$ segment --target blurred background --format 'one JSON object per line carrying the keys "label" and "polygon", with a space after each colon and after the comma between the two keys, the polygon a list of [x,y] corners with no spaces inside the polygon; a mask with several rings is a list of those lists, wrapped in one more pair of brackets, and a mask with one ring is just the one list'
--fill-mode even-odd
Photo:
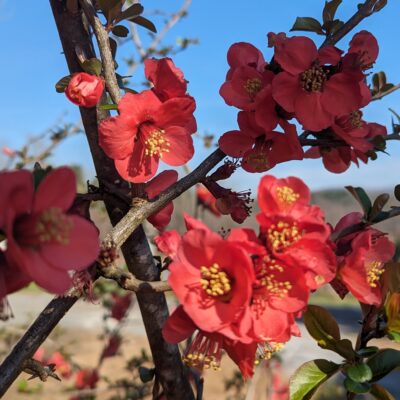
{"label": "blurred background", "polygon": [[[140,26],[128,24],[132,35],[118,39],[118,74],[128,77],[129,87],[139,91],[146,87],[141,62],[144,57],[170,55],[190,83],[187,90],[197,101],[196,115],[198,126],[195,157],[179,173],[195,168],[214,148],[221,134],[236,127],[236,109],[226,105],[218,93],[227,71],[226,53],[232,42],[248,41],[261,49],[267,61],[272,55],[265,38],[268,32],[288,32],[297,16],[320,18],[324,0],[278,1],[252,0],[244,2],[197,0],[143,0],[145,16],[154,22],[158,30],[156,36]],[[85,137],[81,129],[78,109],[54,89],[55,82],[68,73],[57,32],[48,2],[19,2],[0,0],[0,28],[2,59],[0,66],[1,88],[0,169],[22,165],[30,169],[37,160],[44,166],[68,165],[74,167],[79,180],[79,189],[84,192],[86,180],[95,181],[94,170]],[[133,295],[120,292],[112,283],[104,282],[95,288],[91,301],[82,301],[68,314],[37,355],[38,359],[55,362],[63,373],[63,382],[50,381],[45,383],[30,381],[23,375],[14,384],[6,399],[101,399],[114,400],[151,398],[151,370],[151,362],[140,314]],[[294,161],[277,166],[271,173],[279,177],[294,175],[304,180],[313,190],[313,201],[324,209],[328,221],[334,225],[340,217],[351,211],[358,211],[358,205],[342,187],[348,185],[363,186],[373,199],[381,192],[392,193],[395,185],[399,183],[400,142],[390,141],[386,154],[380,153],[377,160],[359,168],[353,166],[343,174],[336,175],[324,170],[321,160]],[[234,365],[225,359],[221,372],[206,373],[204,399],[287,400],[287,378],[300,364],[313,358],[324,357],[335,360],[335,354],[324,354],[305,331],[304,338],[294,338],[279,355],[268,363],[261,363],[252,382],[243,382]],[[385,71],[389,82],[400,83],[398,64],[399,46],[395,28],[398,22],[398,6],[389,3],[383,10],[360,24],[358,30],[367,29],[376,36],[380,45],[380,54],[373,71]],[[52,297],[33,286],[13,295],[8,299],[16,318],[0,323],[0,359],[4,356],[30,323]],[[201,218],[214,230],[229,229],[235,225],[229,217],[218,217],[203,204],[194,189],[175,201],[175,211],[170,227],[183,231],[182,211],[186,211]],[[344,336],[355,340],[360,314],[355,301],[350,297],[342,301],[328,288],[313,296],[312,303],[326,306],[339,319]],[[365,120],[386,125],[390,132],[392,114],[388,108],[400,113],[400,91],[368,105],[364,114]],[[238,170],[225,186],[237,191],[252,189],[254,197],[260,176]],[[338,385],[332,382],[319,395],[318,400],[346,398]],[[101,206],[95,206],[91,213],[103,235],[110,226]],[[339,8],[338,17],[346,21],[356,10],[358,0],[347,0]],[[400,226],[395,218],[378,227],[398,242]],[[383,382],[399,399],[398,374],[391,374],[389,382]],[[256,228],[257,203],[253,204],[253,213],[245,224]],[[352,35],[339,42],[338,47],[346,50]],[[151,226],[145,225],[150,238],[157,234]],[[323,37],[309,35],[319,45]],[[176,300],[168,294],[169,305],[174,306]]]}

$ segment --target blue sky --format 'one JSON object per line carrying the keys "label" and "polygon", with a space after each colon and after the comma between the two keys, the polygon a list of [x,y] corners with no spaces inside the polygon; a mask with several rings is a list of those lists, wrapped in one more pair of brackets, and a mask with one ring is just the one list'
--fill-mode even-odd
{"label": "blue sky", "polygon": [[[177,55],[174,59],[189,81],[189,91],[197,100],[196,115],[200,132],[211,132],[218,136],[224,132],[236,128],[236,109],[226,106],[218,93],[227,71],[226,52],[231,44],[238,41],[248,41],[259,47],[268,60],[271,56],[271,50],[266,47],[266,34],[270,31],[277,32],[289,30],[297,16],[311,16],[320,18],[324,0],[282,0],[278,1],[252,0],[245,2],[222,0],[193,0],[189,16],[173,28],[165,38],[165,44],[173,42],[180,37],[197,37],[200,43]],[[0,0],[0,27],[2,58],[0,69],[2,93],[0,97],[1,120],[0,135],[0,147],[7,146],[18,149],[26,142],[27,138],[44,131],[62,118],[66,121],[79,121],[79,111],[61,94],[55,92],[54,85],[57,80],[68,73],[48,1],[20,2],[9,0]],[[353,167],[344,174],[334,175],[325,171],[320,160],[292,162],[277,167],[271,172],[279,176],[296,175],[302,178],[314,189],[351,185],[361,185],[368,188],[386,188],[399,183],[398,174],[392,172],[398,170],[400,158],[400,143],[390,143],[388,149],[391,156],[380,155],[378,160],[360,168]],[[379,13],[364,21],[358,28],[372,31],[380,43],[380,54],[374,70],[386,70],[389,82],[400,83],[399,60],[399,45],[395,28],[398,23],[398,7],[390,2],[388,6]],[[69,139],[58,148],[53,159],[54,164],[82,164],[88,176],[93,175],[90,155],[84,137],[80,136]],[[389,106],[400,112],[400,91],[368,106],[365,111],[366,120],[386,124],[390,130]],[[176,10],[183,0],[143,0],[142,3],[147,11],[168,6],[169,11]],[[260,176],[240,173],[232,181],[238,190],[255,186]],[[345,20],[352,15],[359,0],[345,0],[336,15]],[[198,143],[197,152],[190,164],[194,168],[207,153]],[[124,57],[135,51],[133,44],[129,43],[119,50],[119,57]],[[340,42],[339,47],[346,49],[351,35]],[[133,79],[142,82],[142,73],[139,69]],[[148,35],[144,28],[138,28],[145,42]],[[322,36],[310,35],[319,44]],[[125,65],[120,61],[120,73],[124,73]],[[161,26],[160,19],[153,18],[157,26]]]}

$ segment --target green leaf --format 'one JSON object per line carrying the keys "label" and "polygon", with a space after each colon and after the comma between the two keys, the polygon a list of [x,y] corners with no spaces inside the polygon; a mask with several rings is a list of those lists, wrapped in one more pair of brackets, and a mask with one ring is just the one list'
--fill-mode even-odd
{"label": "green leaf", "polygon": [[58,93],[64,93],[70,81],[72,76],[70,75],[69,75],[62,78],[55,84],[55,88]]}
{"label": "green leaf", "polygon": [[390,195],[386,193],[383,193],[378,196],[375,200],[369,214],[369,219],[372,223],[373,222],[375,217],[379,214],[390,199]]}
{"label": "green leaf", "polygon": [[383,349],[375,354],[369,359],[368,359],[367,363],[371,369],[373,374],[372,382],[377,381],[384,377],[394,369],[400,366],[400,351],[392,349]]}
{"label": "green leaf", "polygon": [[151,369],[141,366],[139,368],[139,374],[140,378],[143,383],[149,382],[152,380],[153,380],[155,373],[155,368],[151,368]]}
{"label": "green leaf", "polygon": [[48,166],[44,169],[41,167],[39,163],[35,163],[33,173],[34,187],[35,191],[37,190],[40,184],[46,176],[46,175],[52,171],[52,167]]}
{"label": "green leaf", "polygon": [[326,23],[334,20],[335,15],[338,7],[342,2],[342,0],[330,0],[332,1],[327,1],[325,2],[325,6],[323,10],[323,22]]}
{"label": "green leaf", "polygon": [[342,20],[336,19],[332,21],[328,21],[323,24],[323,27],[326,31],[328,36],[330,36],[336,33],[344,24],[344,23]]}
{"label": "green leaf", "polygon": [[136,16],[138,17],[129,18],[129,22],[130,21],[139,25],[153,32],[153,33],[157,33],[157,30],[154,24],[149,20],[148,19],[141,16]]}
{"label": "green leaf", "polygon": [[363,348],[357,351],[357,355],[364,358],[365,357],[369,357],[376,353],[378,350],[379,352],[379,348],[375,346],[370,346]]}
{"label": "green leaf", "polygon": [[142,5],[138,3],[136,3],[126,9],[119,14],[115,21],[115,23],[117,23],[123,20],[137,17],[138,16],[143,13],[144,9]]}
{"label": "green leaf", "polygon": [[310,399],[321,384],[325,382],[330,377],[340,369],[340,365],[323,359],[318,359],[307,362],[298,368],[290,379],[290,400],[299,400]]}
{"label": "green leaf", "polygon": [[346,371],[347,376],[353,381],[356,382],[361,383],[369,381],[372,377],[372,371],[368,365],[363,363],[358,364],[350,366]]}
{"label": "green leaf", "polygon": [[397,343],[400,343],[400,333],[398,332],[393,331],[389,331],[387,335],[389,339]]}
{"label": "green leaf", "polygon": [[122,25],[118,25],[113,27],[112,32],[115,36],[122,37],[127,37],[129,34],[129,29]]}
{"label": "green leaf", "polygon": [[297,17],[295,22],[293,26],[290,30],[291,31],[305,31],[314,32],[318,34],[324,35],[324,33],[321,25],[319,21],[313,18],[309,17]]}
{"label": "green leaf", "polygon": [[107,23],[110,24],[121,14],[121,11],[124,1],[118,0],[98,0],[98,4],[103,13],[107,20]]}
{"label": "green leaf", "polygon": [[104,110],[118,110],[118,105],[116,104],[101,104],[97,106],[99,107],[97,108]]}
{"label": "green leaf", "polygon": [[358,202],[361,206],[363,210],[366,217],[368,218],[372,205],[371,201],[369,197],[363,188],[359,187],[346,186],[345,188],[349,191]]}
{"label": "green leaf", "polygon": [[394,189],[394,195],[397,200],[400,201],[400,184],[398,185],[396,185]]}
{"label": "green leaf", "polygon": [[85,60],[81,65],[83,70],[88,73],[94,75],[99,76],[101,75],[102,65],[101,61],[96,58],[90,58],[92,59]]}
{"label": "green leaf", "polygon": [[360,394],[367,393],[370,391],[371,385],[368,383],[362,383],[356,382],[351,379],[347,377],[344,381],[344,385],[347,390],[353,393]]}
{"label": "green leaf", "polygon": [[371,388],[370,393],[372,395],[378,400],[396,400],[394,396],[385,388],[382,386],[377,384],[373,384]]}
{"label": "green leaf", "polygon": [[323,308],[319,306],[313,305],[309,305],[304,315],[304,322],[307,329],[311,336],[318,341],[331,340],[337,341],[340,340],[340,331],[339,326],[333,316],[327,311]]}
{"label": "green leaf", "polygon": [[127,87],[121,87],[121,89],[125,91],[125,93],[139,94],[138,93],[137,91]]}

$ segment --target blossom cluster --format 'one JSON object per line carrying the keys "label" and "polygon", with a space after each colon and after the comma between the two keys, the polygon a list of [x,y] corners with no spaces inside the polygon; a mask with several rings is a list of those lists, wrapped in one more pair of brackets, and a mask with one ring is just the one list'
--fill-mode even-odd
{"label": "blossom cluster", "polygon": [[[342,298],[349,290],[353,296],[362,303],[371,305],[380,306],[385,298],[382,282],[381,278],[385,271],[385,264],[393,258],[395,251],[395,246],[384,233],[371,227],[367,227],[361,231],[339,238],[336,243],[338,258],[338,274],[336,279],[332,282],[332,286]],[[354,212],[343,217],[336,226],[334,232],[338,232],[342,231],[350,226],[358,224],[362,221],[362,213]]]}
{"label": "blossom cluster", "polygon": [[169,58],[145,60],[145,75],[152,85],[152,88],[136,94],[128,93],[123,96],[118,105],[119,115],[108,118],[99,125],[99,144],[107,155],[114,160],[116,168],[121,177],[130,182],[141,183],[148,181],[156,174],[160,160],[171,166],[179,166],[184,164],[192,158],[194,152],[192,135],[197,129],[196,121],[193,115],[196,105],[195,100],[187,94],[187,83],[181,70],[177,68]]}
{"label": "blossom cluster", "polygon": [[187,231],[182,237],[175,231],[165,232],[155,239],[159,249],[171,258],[168,281],[181,303],[168,320],[163,329],[164,336],[167,341],[177,343],[196,333],[184,356],[185,362],[197,368],[219,368],[223,348],[237,364],[246,378],[252,376],[255,363],[258,359],[267,358],[293,335],[300,334],[294,319],[301,315],[306,306],[311,292],[332,280],[336,273],[336,258],[329,238],[331,231],[320,208],[310,204],[310,190],[299,178],[276,179],[272,176],[265,176],[259,183],[258,202],[261,212],[256,216],[260,227],[259,234],[249,228],[234,228],[225,238],[213,232],[201,222],[189,216],[185,216]]}
{"label": "blossom cluster", "polygon": [[[239,129],[227,132],[219,139],[220,148],[229,156],[242,158],[242,167],[249,172],[263,172],[281,162],[322,157],[324,165],[329,171],[337,173],[345,171],[352,162],[358,164],[358,159],[366,163],[369,157],[375,157],[373,139],[387,134],[385,127],[375,123],[368,123],[363,120],[361,108],[365,107],[371,100],[371,92],[366,83],[366,71],[374,64],[379,52],[378,44],[374,36],[366,31],[361,31],[351,39],[347,53],[333,46],[325,46],[318,50],[313,41],[304,36],[288,37],[283,33],[268,33],[269,47],[275,48],[271,62],[266,62],[261,51],[251,44],[242,42],[233,44],[228,51],[228,61],[230,68],[219,92],[227,104],[240,109],[237,118]],[[301,125],[306,133],[324,141],[323,145],[312,147],[304,153],[296,129],[296,125],[287,122],[293,118]],[[276,131],[277,126],[281,127],[283,132]]]}
{"label": "blossom cluster", "polygon": [[0,300],[8,294],[17,290],[32,282],[53,293],[60,294],[64,293],[72,284],[72,277],[70,272],[83,270],[96,260],[99,252],[99,244],[97,228],[83,217],[69,212],[76,196],[76,182],[74,173],[70,168],[62,167],[48,173],[35,188],[34,177],[32,173],[26,170],[0,172],[0,185],[2,189],[0,195]]}

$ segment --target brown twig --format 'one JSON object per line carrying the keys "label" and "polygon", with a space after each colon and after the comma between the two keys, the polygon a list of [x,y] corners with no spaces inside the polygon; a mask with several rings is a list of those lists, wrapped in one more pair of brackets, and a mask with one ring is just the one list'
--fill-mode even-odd
{"label": "brown twig", "polygon": [[388,90],[384,92],[380,92],[372,96],[372,101],[379,100],[392,93],[400,89],[400,84],[396,84],[398,85],[395,85]]}
{"label": "brown twig", "polygon": [[106,267],[99,267],[98,271],[103,278],[111,279],[117,282],[120,287],[126,290],[136,292],[163,292],[170,291],[171,288],[168,282],[162,281],[155,281],[151,282],[138,279],[130,272],[123,270],[114,266],[110,266]]}
{"label": "brown twig", "polygon": [[115,73],[114,62],[110,46],[108,34],[106,30],[97,16],[94,8],[90,0],[80,0],[80,3],[92,27],[97,40],[100,52],[105,80],[107,89],[111,97],[115,104],[118,104],[121,97],[120,91]]}
{"label": "brown twig", "polygon": [[371,15],[376,4],[379,0],[367,0],[361,5],[360,5],[356,13],[339,29],[332,35],[326,38],[324,42],[321,47],[335,44],[351,31],[363,20]]}
{"label": "brown twig", "polygon": [[113,243],[119,248],[136,228],[147,218],[151,215],[160,210],[168,203],[177,197],[204,178],[209,171],[225,158],[225,154],[221,150],[217,149],[207,158],[192,172],[180,180],[158,196],[155,201],[142,201],[140,207],[132,207],[124,217],[120,221],[106,236],[104,240]]}
{"label": "brown twig", "polygon": [[[138,291],[137,297],[152,355],[158,380],[161,385],[167,399],[193,400],[194,396],[183,366],[177,345],[167,343],[162,336],[162,328],[168,317],[168,308],[164,294],[159,292]],[[90,58],[95,56],[91,39],[83,23],[81,15],[71,15],[65,7],[65,0],[50,0],[66,59],[71,73],[82,70],[76,56],[76,46],[80,47]],[[145,233],[139,225],[122,247],[122,252],[129,270],[137,279],[148,282],[160,280],[160,271],[155,263]],[[124,185],[115,169],[114,162],[106,156],[98,144],[98,122],[109,115],[101,110],[97,110],[80,108],[80,112],[101,188],[104,182],[109,182],[116,185]],[[96,23],[97,30],[98,44],[101,49],[103,60],[103,67],[107,84],[114,101],[118,102],[120,93],[115,84],[115,76],[114,65],[106,56],[110,54],[109,43],[104,36],[105,29],[100,26],[97,17],[89,14],[89,20]],[[127,207],[125,203],[109,195],[105,200],[105,205],[112,224],[116,225],[127,211]],[[82,4],[87,4],[89,13],[93,11],[92,3],[88,0],[81,0]]]}

